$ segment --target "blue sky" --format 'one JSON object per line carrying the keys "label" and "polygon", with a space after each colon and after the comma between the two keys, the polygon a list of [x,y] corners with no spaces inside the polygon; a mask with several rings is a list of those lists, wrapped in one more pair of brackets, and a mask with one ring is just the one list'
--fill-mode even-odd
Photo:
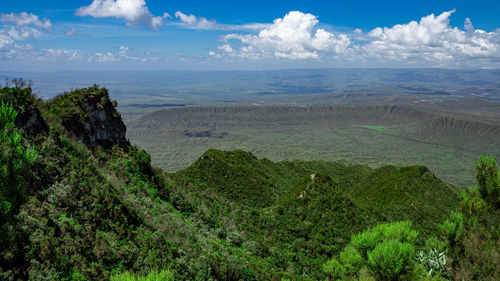
{"label": "blue sky", "polygon": [[463,1],[195,1],[111,0],[39,1],[18,0],[3,2],[0,8],[0,70],[47,71],[74,70],[169,69],[260,69],[334,67],[434,67],[457,68],[500,68],[500,3],[492,0]]}

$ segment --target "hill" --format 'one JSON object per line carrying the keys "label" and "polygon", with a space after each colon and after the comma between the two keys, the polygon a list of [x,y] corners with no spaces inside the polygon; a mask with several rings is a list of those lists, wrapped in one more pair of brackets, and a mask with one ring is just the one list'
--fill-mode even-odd
{"label": "hill", "polygon": [[[469,186],[473,184],[474,169],[470,164],[480,155],[500,155],[500,124],[492,117],[500,114],[488,111],[491,118],[483,118],[477,115],[461,113],[461,111],[445,112],[441,110],[407,106],[381,105],[379,106],[314,106],[308,107],[284,106],[183,107],[161,110],[148,114],[128,123],[128,138],[145,149],[153,155],[153,163],[170,172],[174,172],[187,167],[208,149],[252,151],[257,157],[263,157],[275,161],[299,159],[310,160],[343,161],[352,164],[367,164],[374,168],[387,164],[398,165],[426,165],[432,171],[447,181],[460,186]],[[456,108],[463,108],[463,104],[455,104]]]}
{"label": "hill", "polygon": [[[1,212],[0,219],[0,279],[29,280],[104,280],[128,271],[141,276],[159,270],[177,280],[278,280],[285,277],[294,280],[317,280],[327,278],[322,265],[350,243],[350,236],[381,223],[411,218],[420,235],[417,245],[424,248],[424,240],[440,233],[438,226],[458,204],[458,189],[440,180],[423,166],[400,167],[386,166],[376,169],[366,166],[324,161],[271,161],[241,150],[233,151],[208,150],[186,169],[170,174],[152,166],[150,155],[124,139],[126,129],[106,89],[93,86],[63,94],[49,101],[38,100],[28,88],[4,88],[0,90],[1,164],[0,183]],[[28,125],[21,116],[37,115],[36,122]],[[398,108],[382,107],[376,110],[388,112]]]}
{"label": "hill", "polygon": [[[229,225],[233,234],[248,242],[241,245],[251,246],[253,253],[270,261],[275,267],[290,271],[290,279],[301,272],[316,279],[321,278],[318,268],[325,262],[324,258],[337,252],[345,245],[353,234],[383,221],[394,221],[411,218],[416,229],[420,231],[422,241],[437,232],[437,223],[446,219],[448,212],[458,204],[458,192],[456,188],[439,180],[426,167],[397,167],[389,166],[378,169],[372,169],[366,166],[350,166],[345,164],[319,161],[284,161],[276,163],[265,159],[258,159],[250,153],[242,151],[226,151],[209,150],[189,167],[171,175],[175,182],[173,196],[177,198],[189,198],[187,202],[178,203],[182,208],[215,225]],[[293,260],[283,260],[283,256],[292,256]],[[183,190],[182,186],[190,187]]]}

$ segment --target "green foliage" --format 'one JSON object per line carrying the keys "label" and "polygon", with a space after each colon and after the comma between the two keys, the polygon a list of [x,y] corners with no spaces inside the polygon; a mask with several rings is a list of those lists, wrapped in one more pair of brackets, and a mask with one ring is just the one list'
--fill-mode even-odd
{"label": "green foliage", "polygon": [[47,118],[55,124],[57,120],[61,121],[72,119],[82,121],[88,118],[88,112],[86,112],[84,108],[85,104],[85,96],[88,95],[98,98],[105,99],[108,97],[108,90],[104,88],[100,88],[98,85],[93,85],[92,87],[77,89],[71,92],[67,92],[52,99],[48,103],[44,104],[45,114]]}
{"label": "green foliage", "polygon": [[377,280],[411,280],[414,269],[414,258],[415,248],[414,244],[418,236],[417,232],[411,228],[411,224],[408,220],[401,222],[380,224],[371,229],[366,230],[352,237],[350,245],[343,249],[339,255],[339,260],[332,258],[323,265],[323,271],[333,279],[339,279],[359,278],[363,268],[367,268],[371,276]]}
{"label": "green foliage", "polygon": [[37,105],[38,105],[38,101],[35,95],[33,95],[31,87],[11,87],[13,88],[7,87],[3,87],[5,88],[0,88],[0,99],[4,102],[9,103],[13,105],[17,111],[23,112]]}
{"label": "green foliage", "polygon": [[498,167],[495,158],[481,157],[476,164],[476,174],[477,186],[461,194],[460,212],[452,212],[449,218],[440,227],[442,231],[444,241],[448,242],[448,254],[451,259],[451,278],[459,280],[500,280],[500,211],[498,207],[498,195],[500,183],[498,176]]}
{"label": "green foliage", "polygon": [[5,128],[9,125],[11,127],[14,122],[16,118],[18,113],[14,108],[11,103],[4,103],[2,100],[0,107],[0,128]]}
{"label": "green foliage", "polygon": [[[168,174],[151,166],[151,155],[134,146],[89,149],[69,135],[63,122],[70,120],[78,122],[87,117],[89,104],[98,107],[109,102],[107,90],[95,86],[65,94],[41,105],[44,118],[49,118],[50,134],[38,136],[22,136],[13,124],[18,106],[2,104],[0,112],[2,158],[1,166],[14,160],[18,169],[8,174],[14,185],[2,185],[3,189],[19,184],[19,188],[2,193],[2,211],[10,216],[1,226],[3,232],[0,253],[0,279],[67,280],[271,280],[320,280],[328,276],[333,278],[369,280],[434,279],[437,275],[428,275],[430,262],[416,263],[413,257],[420,240],[410,222],[385,223],[415,215],[414,228],[427,230],[422,235],[425,239],[437,233],[434,223],[457,205],[455,189],[441,182],[424,167],[384,167],[379,169],[319,161],[287,161],[275,163],[243,151],[226,152],[210,149],[189,168],[174,174]],[[469,236],[472,222],[490,220],[484,215],[494,209],[480,195],[479,188],[467,194],[470,202],[485,202],[485,210],[470,212],[483,215],[477,219],[453,217],[441,229],[455,239],[455,245],[463,245]],[[482,250],[494,249],[492,242],[500,236],[500,230],[492,220],[481,231],[490,235]],[[453,252],[453,264],[461,255],[468,254],[466,261],[478,256],[469,248]],[[490,264],[481,262],[476,271],[493,272]],[[440,245],[443,241],[433,241],[428,245]],[[427,217],[417,215],[426,212],[433,215]],[[492,251],[488,258],[493,259],[496,252]],[[491,178],[491,173],[485,173],[484,178]]]}
{"label": "green foliage", "polygon": [[110,281],[173,281],[175,280],[174,275],[171,271],[167,270],[162,270],[158,272],[154,271],[150,272],[148,275],[144,276],[139,276],[132,274],[131,273],[127,271],[122,273],[111,276]]}
{"label": "green foliage", "polygon": [[465,219],[462,213],[458,212],[452,212],[449,218],[444,223],[439,225],[439,227],[444,234],[446,239],[449,243],[450,248],[453,248],[458,242],[462,240],[465,234],[464,231],[465,231],[464,227]]}
{"label": "green foliage", "polygon": [[478,190],[483,200],[487,202],[490,206],[496,209],[500,209],[500,181],[498,169],[498,166],[494,158],[485,157],[481,156],[479,160],[475,165],[476,171],[476,178],[478,185]]}
{"label": "green foliage", "polygon": [[368,266],[375,276],[377,280],[403,280],[407,278],[403,275],[406,275],[407,267],[411,265],[415,250],[413,245],[408,243],[402,243],[397,240],[390,240],[377,244],[373,250],[368,253],[368,260],[367,262]]}
{"label": "green foliage", "polygon": [[[379,222],[409,217],[408,210],[416,214],[430,209],[439,217],[443,217],[456,206],[457,196],[454,189],[434,177],[427,169],[420,167],[396,168],[372,170],[366,166],[349,166],[336,163],[317,161],[306,162],[296,161],[274,163],[265,159],[257,159],[250,153],[239,151],[228,152],[209,150],[190,167],[173,175],[174,185],[169,188],[169,198],[174,206],[188,216],[200,218],[213,227],[221,230],[221,235],[227,236],[237,227],[243,240],[242,246],[250,253],[271,263],[273,267],[287,273],[281,275],[294,280],[303,276],[314,279],[324,279],[321,269],[328,257],[340,252],[354,234]],[[379,205],[364,201],[357,191],[363,189],[367,180],[372,182],[377,176],[384,185],[383,190],[367,195],[367,200],[382,201],[390,197],[393,201]],[[428,230],[422,237],[426,238],[438,231],[432,220],[421,216],[417,224],[417,228],[424,228]],[[430,203],[418,198],[418,191],[428,184],[432,184],[434,188],[427,190]],[[431,198],[432,192],[440,194],[441,207],[436,207],[436,198]],[[401,198],[408,198],[407,202],[397,202]],[[417,204],[412,204],[412,200],[419,200]],[[405,183],[411,183],[410,187],[406,188]],[[407,192],[411,190],[411,197]]]}
{"label": "green foliage", "polygon": [[0,199],[2,203],[2,216],[10,214],[13,210],[17,210],[18,206],[23,202],[27,189],[30,184],[30,169],[37,159],[37,155],[33,149],[27,148],[23,142],[23,138],[19,131],[15,128],[14,123],[17,113],[9,102],[7,105],[3,101],[0,106],[0,195]]}
{"label": "green foliage", "polygon": [[450,211],[455,208],[459,202],[459,198],[458,193],[454,187],[442,181],[430,172],[428,168],[421,166],[400,167],[390,166],[385,166],[374,170],[366,179],[361,181],[352,188],[353,198],[354,202],[363,207],[381,210],[382,214],[391,220],[411,220],[415,229],[419,231],[422,239],[426,238],[437,232],[437,227],[436,223],[446,219],[448,212],[443,212],[444,209]]}

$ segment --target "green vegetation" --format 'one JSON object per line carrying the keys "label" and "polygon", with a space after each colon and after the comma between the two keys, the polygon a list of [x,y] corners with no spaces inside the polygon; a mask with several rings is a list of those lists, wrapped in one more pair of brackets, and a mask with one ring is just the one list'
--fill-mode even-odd
{"label": "green vegetation", "polygon": [[173,281],[175,280],[174,275],[173,273],[167,270],[163,270],[159,272],[154,271],[150,273],[146,276],[138,276],[131,274],[128,272],[126,272],[119,274],[111,276],[110,281]]}
{"label": "green vegetation", "polygon": [[4,252],[10,243],[14,242],[14,236],[9,233],[8,225],[12,222],[14,216],[18,211],[21,204],[25,202],[27,193],[31,192],[32,180],[31,170],[37,158],[36,152],[25,144],[19,131],[15,128],[14,123],[17,113],[10,103],[5,103],[1,100],[0,109],[0,234],[0,252]]}
{"label": "green vegetation", "polygon": [[440,232],[427,240],[426,245],[428,252],[421,250],[415,255],[417,232],[411,229],[410,221],[387,224],[380,224],[373,228],[353,236],[348,246],[341,251],[338,257],[334,257],[323,265],[323,270],[332,280],[366,280],[371,278],[377,280],[497,280],[500,276],[500,223],[500,196],[500,182],[499,171],[495,159],[487,157],[481,157],[476,165],[476,177],[478,184],[473,190],[463,191],[459,211],[451,213],[448,219],[439,225]]}
{"label": "green vegetation", "polygon": [[[174,172],[186,168],[202,154],[209,149],[250,151],[258,157],[276,161],[300,159],[309,160],[341,161],[351,164],[366,164],[373,168],[389,164],[398,166],[425,165],[442,179],[455,185],[472,187],[474,183],[474,168],[470,164],[481,154],[500,155],[500,123],[485,120],[479,115],[469,116],[463,113],[436,111],[420,107],[406,106],[381,106],[314,106],[310,107],[278,106],[240,106],[171,108],[150,113],[127,123],[128,129],[127,135],[132,142],[140,146],[151,154],[153,163],[169,172]],[[500,109],[495,114],[500,119]]]}
{"label": "green vegetation", "polygon": [[0,152],[0,184],[1,216],[16,212],[20,204],[24,202],[26,190],[30,185],[30,170],[37,158],[37,154],[32,149],[24,147],[21,133],[15,128],[14,123],[17,113],[10,103],[6,104],[2,101],[0,108]]}
{"label": "green vegetation", "polygon": [[379,132],[383,132],[387,130],[387,128],[383,126],[371,125],[364,125],[360,126],[360,127],[374,130]]}
{"label": "green vegetation", "polygon": [[410,222],[407,221],[389,224],[380,224],[373,228],[352,236],[349,246],[342,250],[339,255],[340,261],[334,258],[323,265],[323,269],[332,279],[343,278],[341,279],[359,278],[360,272],[366,268],[374,279],[379,281],[390,280],[410,280],[414,271],[413,264],[414,266],[413,257],[415,253],[415,243],[418,235],[416,231],[412,230]]}
{"label": "green vegetation", "polygon": [[[327,279],[356,280],[498,280],[500,183],[496,160],[482,157],[476,165],[478,186],[459,195],[459,189],[442,181],[424,166],[397,167],[388,165],[375,169],[365,165],[353,165],[323,161],[270,161],[241,150],[231,151],[209,150],[186,169],[169,174],[151,165],[151,155],[127,142],[104,147],[98,143],[80,141],[78,129],[89,127],[91,122],[103,131],[87,131],[89,139],[111,135],[107,130],[122,134],[125,127],[102,128],[101,119],[93,118],[98,111],[120,123],[120,116],[111,105],[107,90],[95,86],[67,93],[44,103],[32,95],[30,109],[39,109],[49,128],[38,132],[18,129],[16,94],[30,89],[4,88],[0,91],[1,201],[0,280],[323,280]],[[71,120],[72,126],[64,125],[65,120]]]}

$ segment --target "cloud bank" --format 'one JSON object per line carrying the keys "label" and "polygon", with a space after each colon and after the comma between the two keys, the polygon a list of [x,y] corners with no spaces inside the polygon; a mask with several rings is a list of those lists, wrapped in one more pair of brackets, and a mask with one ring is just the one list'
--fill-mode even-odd
{"label": "cloud bank", "polygon": [[142,0],[94,0],[89,6],[81,7],[76,11],[76,16],[91,16],[95,18],[105,18],[109,17],[114,18],[125,19],[127,23],[127,26],[136,27],[140,26],[142,24],[149,27],[154,30],[156,30],[161,26],[164,19],[170,16],[166,13],[162,16],[153,16],[146,5],[146,1]]}
{"label": "cloud bank", "polygon": [[[419,20],[387,27],[379,27],[366,31],[353,27],[352,32],[337,32],[321,24],[315,15],[298,11],[291,11],[282,18],[278,18],[269,24],[249,24],[235,25],[223,24],[201,17],[177,11],[174,20],[167,23],[185,29],[212,30],[224,31],[219,38],[221,43],[208,50],[208,56],[195,56],[200,61],[216,64],[240,62],[246,63],[283,65],[300,67],[304,65],[310,67],[316,65],[327,66],[358,67],[362,66],[375,67],[475,67],[500,68],[500,28],[489,32],[475,28],[472,21],[466,18],[462,27],[450,26],[450,19],[455,10],[449,10],[438,15],[432,14],[423,17]],[[134,50],[124,46],[117,50],[109,47],[99,51],[67,50],[56,48],[38,49],[25,41],[36,39],[46,35],[52,31],[53,26],[50,20],[41,18],[31,13],[20,13],[0,14],[0,59],[13,61],[39,62],[50,61],[65,62],[112,63],[158,63],[170,59],[163,55]],[[94,0],[91,5],[78,9],[77,14],[98,17],[112,17],[125,19],[129,26],[145,25],[156,30],[167,16],[154,17],[148,9],[144,0]],[[65,30],[62,34],[73,36],[79,32],[74,28]]]}
{"label": "cloud bank", "polygon": [[466,19],[464,25],[464,30],[450,26],[450,17],[455,10],[442,13],[438,17],[433,14],[421,18],[419,22],[413,21],[407,24],[396,25],[390,28],[383,28],[379,27],[370,31],[368,35],[371,41],[362,47],[364,54],[367,58],[373,57],[379,59],[385,59],[397,61],[408,61],[434,63],[453,63],[476,59],[496,59],[500,58],[500,34],[498,31],[494,32],[486,32],[482,30],[475,30],[470,19]]}
{"label": "cloud bank", "polygon": [[256,34],[239,34],[233,33],[225,35],[222,40],[224,43],[218,47],[218,51],[210,51],[210,55],[216,57],[228,56],[252,59],[292,59],[297,60],[314,59],[318,60],[326,58],[341,60],[353,63],[398,63],[415,64],[425,66],[440,66],[481,65],[500,62],[500,30],[491,32],[475,29],[470,19],[466,18],[463,29],[450,26],[450,18],[455,10],[450,10],[436,16],[432,14],[421,18],[418,22],[414,21],[404,24],[398,24],[391,27],[378,27],[366,33],[359,29],[354,29],[352,33],[333,33],[317,27],[319,22],[316,16],[296,11],[290,12],[282,18],[275,19],[272,24],[262,29]]}

